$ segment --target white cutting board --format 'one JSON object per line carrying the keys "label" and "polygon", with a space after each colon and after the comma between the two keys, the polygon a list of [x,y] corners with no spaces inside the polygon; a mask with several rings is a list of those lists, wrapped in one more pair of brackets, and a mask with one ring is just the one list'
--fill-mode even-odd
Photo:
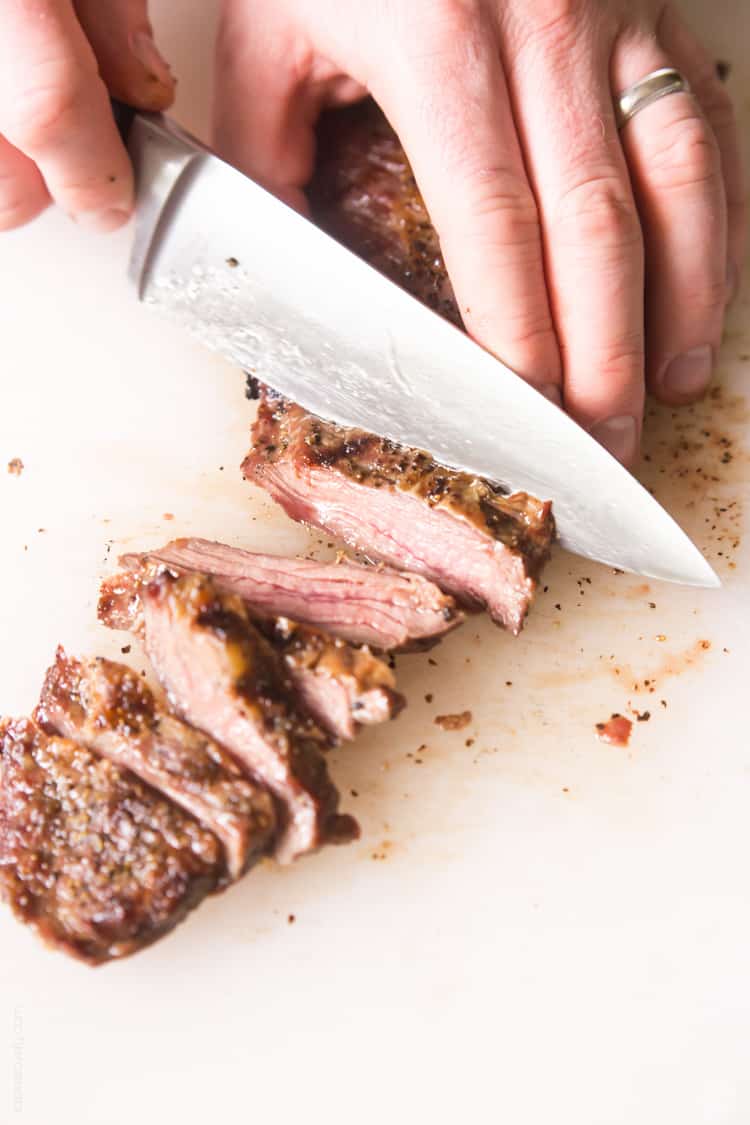
{"label": "white cutting board", "polygon": [[[525,634],[518,642],[478,619],[432,654],[399,660],[400,681],[411,703],[403,718],[333,756],[333,773],[363,829],[362,841],[279,870],[269,865],[199,910],[177,933],[140,957],[94,972],[48,952],[3,909],[0,918],[0,1125],[127,1125],[160,1121],[411,1121],[578,1125],[745,1125],[750,1118],[750,982],[748,978],[750,787],[748,704],[750,558],[742,541],[748,485],[747,408],[741,396],[750,371],[750,285],[732,318],[721,365],[719,398],[674,416],[661,409],[650,419],[648,481],[706,551],[726,582],[720,593],[651,585],[558,553]],[[97,580],[119,552],[194,533],[278,552],[305,551],[321,543],[287,521],[239,477],[251,416],[240,375],[137,307],[123,278],[130,235],[90,238],[57,213],[0,241],[0,511],[0,712],[26,713],[58,641],[75,651],[113,655],[128,641],[94,623]],[[155,21],[182,77],[180,116],[204,129],[208,66],[205,4],[162,1]],[[731,60],[745,128],[750,124],[750,14],[743,0],[694,8],[716,53]],[[598,743],[594,724],[631,707],[652,717],[635,725],[629,750]],[[437,714],[467,710],[474,716],[466,731],[447,734],[432,722]],[[4,472],[14,456],[26,465],[20,478]]]}

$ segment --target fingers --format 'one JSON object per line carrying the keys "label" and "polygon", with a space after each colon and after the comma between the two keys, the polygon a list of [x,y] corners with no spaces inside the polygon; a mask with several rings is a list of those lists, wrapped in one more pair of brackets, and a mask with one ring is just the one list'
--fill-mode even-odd
{"label": "fingers", "polygon": [[114,0],[103,4],[101,0],[74,0],[74,5],[81,25],[96,55],[103,80],[113,96],[139,109],[154,111],[163,111],[173,103],[175,91],[175,81],[168,64],[156,48],[147,11],[147,0]]}
{"label": "fingers", "polygon": [[30,221],[43,211],[51,201],[42,176],[33,162],[26,157],[6,140],[0,136],[0,231],[6,231],[20,226]]}
{"label": "fingers", "polygon": [[713,132],[719,147],[726,198],[728,227],[727,248],[727,287],[729,301],[738,291],[744,261],[747,223],[747,189],[740,150],[737,124],[732,100],[716,74],[715,62],[693,36],[682,20],[672,8],[668,8],[661,21],[659,29],[660,40],[673,65],[681,69],[689,79],[693,92]]}
{"label": "fingers", "polygon": [[526,175],[497,44],[497,28],[483,25],[460,4],[443,5],[444,14],[418,37],[406,33],[397,38],[401,49],[390,52],[389,65],[372,77],[371,89],[402,140],[439,236],[464,321],[472,336],[557,403],[561,402],[561,363],[545,283],[541,234],[536,203]]}
{"label": "fingers", "polygon": [[524,147],[541,212],[545,238],[548,284],[563,357],[565,408],[619,459],[629,465],[637,457],[644,400],[644,259],[641,229],[615,124],[610,88],[609,63],[610,44],[592,22],[582,24],[570,5],[571,15],[556,21],[553,29],[530,36],[521,28],[509,29],[512,56],[507,59]]}
{"label": "fingers", "polygon": [[[622,129],[622,141],[629,163],[646,243],[647,283],[647,376],[650,389],[663,400],[677,404],[691,401],[705,392],[712,376],[715,354],[720,344],[726,304],[727,252],[726,204],[718,145],[694,97],[688,94],[674,94],[660,100],[633,117]],[[642,38],[619,43],[613,58],[613,88],[620,91],[650,72],[674,64],[653,39]]]}
{"label": "fingers", "polygon": [[315,153],[315,124],[323,106],[357,100],[366,90],[316,54],[305,40],[303,35],[270,6],[257,8],[242,0],[228,0],[223,7],[217,43],[213,136],[215,146],[220,155],[300,211],[306,208],[303,189],[312,175]]}
{"label": "fingers", "polygon": [[0,132],[38,166],[51,196],[74,218],[100,230],[113,230],[127,220],[133,204],[133,182],[130,164],[113,122],[107,91],[99,75],[96,60],[68,0],[4,0],[0,45]]}

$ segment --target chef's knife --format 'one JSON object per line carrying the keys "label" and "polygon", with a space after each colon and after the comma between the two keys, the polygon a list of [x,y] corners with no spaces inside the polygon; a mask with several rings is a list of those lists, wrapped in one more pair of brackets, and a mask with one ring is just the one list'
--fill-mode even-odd
{"label": "chef's knife", "polygon": [[141,300],[181,320],[206,345],[313,412],[338,423],[361,427],[408,445],[426,449],[442,462],[552,501],[562,545],[577,554],[646,576],[700,586],[718,586],[719,580],[695,546],[656,500],[586,432],[504,365],[455,328],[210,151],[164,116],[137,113],[121,124],[135,168],[137,187],[136,233],[130,271]]}

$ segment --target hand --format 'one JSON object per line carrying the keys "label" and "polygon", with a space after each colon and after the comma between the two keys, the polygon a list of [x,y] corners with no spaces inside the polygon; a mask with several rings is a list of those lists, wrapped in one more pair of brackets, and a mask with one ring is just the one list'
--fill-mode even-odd
{"label": "hand", "polygon": [[0,231],[16,227],[35,217],[54,199],[76,220],[106,232],[126,222],[133,208],[133,180],[131,166],[110,112],[108,92],[142,109],[165,109],[173,100],[174,80],[152,41],[145,0],[3,0],[0,21]]}
{"label": "hand", "polygon": [[[666,403],[688,403],[705,392],[721,337],[727,299],[738,285],[743,258],[744,192],[732,104],[716,76],[714,64],[672,8],[659,0],[352,0],[225,0],[219,40],[215,120],[217,145],[229,159],[291,202],[299,203],[314,163],[314,123],[322,108],[372,93],[402,139],[437,230],[467,328],[477,339],[564,408],[626,464],[635,461],[640,440],[645,384]],[[695,93],[667,96],[632,119],[618,136],[612,97],[656,68],[680,68]]]}

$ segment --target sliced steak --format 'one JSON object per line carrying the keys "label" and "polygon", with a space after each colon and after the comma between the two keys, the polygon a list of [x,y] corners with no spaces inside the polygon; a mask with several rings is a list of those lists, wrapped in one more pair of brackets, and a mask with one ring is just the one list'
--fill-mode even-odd
{"label": "sliced steak", "polygon": [[70,741],[45,735],[32,721],[0,721],[0,891],[19,919],[31,925],[45,941],[92,965],[134,953],[168,932],[218,884],[225,866],[219,841],[192,818],[125,769]]}
{"label": "sliced steak", "polygon": [[253,433],[253,446],[242,467],[246,478],[266,489],[292,518],[320,528],[371,556],[423,575],[470,607],[486,608],[495,620],[517,634],[532,601],[538,575],[549,554],[555,528],[549,505],[520,492],[506,497],[486,481],[439,465],[429,455],[358,430],[345,429],[323,421],[266,391],[262,396]]}
{"label": "sliced steak", "polygon": [[282,659],[249,620],[245,605],[240,598],[220,594],[209,578],[196,575],[174,576],[164,573],[141,589],[147,653],[175,708],[186,720],[220,742],[258,782],[267,785],[277,799],[283,815],[275,851],[280,862],[288,862],[324,844],[352,838],[358,830],[352,818],[337,816],[338,793],[330,779],[323,754],[326,739],[310,720],[302,718],[296,709]]}
{"label": "sliced steak", "polygon": [[395,676],[388,664],[365,648],[356,647],[285,618],[274,618],[265,622],[259,621],[258,626],[283,656],[289,678],[305,709],[322,729],[335,740],[352,740],[363,725],[374,725],[390,720],[400,713],[406,702],[403,696],[395,690]]}
{"label": "sliced steak", "polygon": [[55,662],[47,672],[35,718],[46,729],[89,746],[118,765],[127,768],[189,812],[216,835],[224,847],[228,874],[233,880],[238,878],[269,848],[275,825],[275,808],[270,794],[245,777],[231,756],[207,736],[193,729],[160,707],[147,685],[129,667],[100,658],[81,661],[70,658],[59,648]]}
{"label": "sliced steak", "polygon": [[156,552],[124,555],[120,561],[125,570],[102,583],[98,617],[111,628],[132,629],[138,611],[138,588],[144,569],[151,576],[165,567],[175,574],[194,572],[210,575],[221,593],[238,594],[254,614],[285,617],[320,629],[350,643],[387,651],[428,646],[464,620],[453,599],[420,575],[402,574],[390,569],[359,565],[347,560],[335,564],[256,553],[197,538],[175,540]]}

